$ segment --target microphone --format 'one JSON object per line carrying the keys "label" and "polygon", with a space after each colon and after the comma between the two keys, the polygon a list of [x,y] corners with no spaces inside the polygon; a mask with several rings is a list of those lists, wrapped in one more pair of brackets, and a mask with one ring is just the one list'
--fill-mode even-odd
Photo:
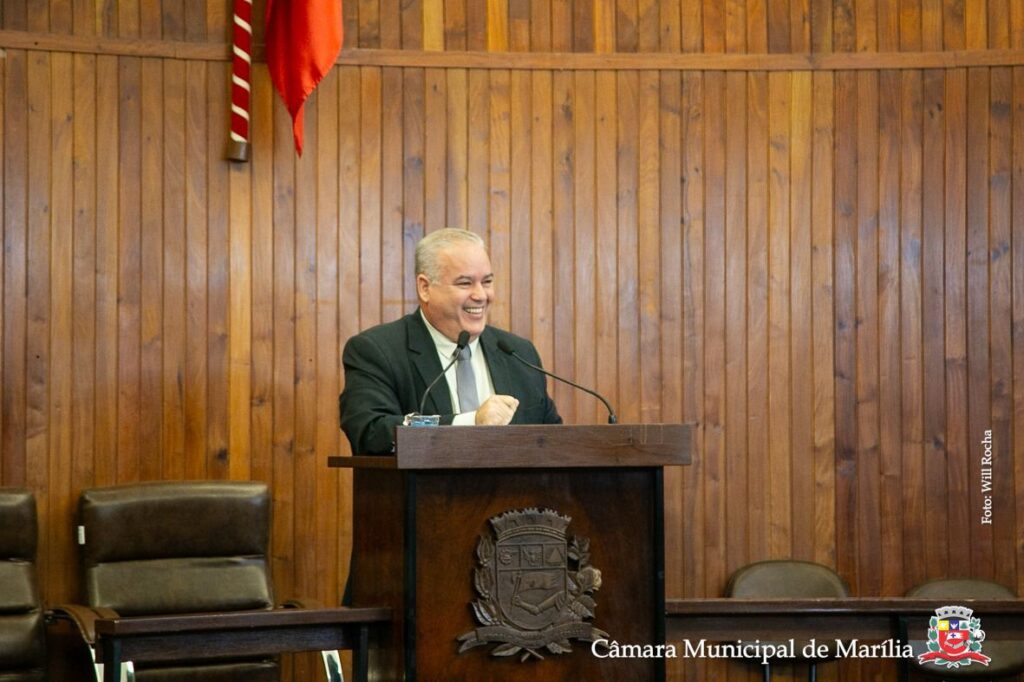
{"label": "microphone", "polygon": [[425,408],[425,403],[430,392],[451,367],[459,358],[463,349],[469,344],[470,338],[470,333],[464,330],[460,332],[456,343],[457,347],[451,360],[444,368],[440,374],[432,381],[425,391],[421,401],[419,410],[416,414],[420,416]]}
{"label": "microphone", "polygon": [[617,417],[612,408],[606,399],[598,393],[548,371],[537,365],[531,363],[522,358],[504,339],[500,339],[497,344],[499,349],[517,360],[521,363],[535,370],[587,393],[599,399],[604,405],[609,413],[608,420],[608,424],[617,424]]}

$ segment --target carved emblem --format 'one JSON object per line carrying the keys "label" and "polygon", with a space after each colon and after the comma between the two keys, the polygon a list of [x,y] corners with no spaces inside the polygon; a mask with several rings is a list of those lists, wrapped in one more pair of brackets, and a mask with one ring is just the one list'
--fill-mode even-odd
{"label": "carved emblem", "polygon": [[576,537],[567,539],[566,528],[572,519],[555,511],[531,509],[506,512],[490,519],[496,541],[481,535],[476,547],[477,565],[474,574],[475,589],[478,597],[471,605],[480,627],[460,635],[460,653],[477,646],[493,643],[499,644],[490,652],[494,656],[513,656],[521,653],[521,662],[533,657],[543,659],[542,650],[555,654],[572,652],[571,639],[593,642],[609,635],[584,621],[593,618],[596,605],[593,595],[601,586],[601,572],[590,565],[589,539]]}

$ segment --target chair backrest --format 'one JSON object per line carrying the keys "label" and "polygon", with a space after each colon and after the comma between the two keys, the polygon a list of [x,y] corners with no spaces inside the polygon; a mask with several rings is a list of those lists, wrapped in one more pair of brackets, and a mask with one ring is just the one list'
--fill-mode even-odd
{"label": "chair backrest", "polygon": [[79,509],[80,537],[88,605],[110,608],[125,616],[149,615],[272,608],[273,598],[268,566],[270,503],[267,485],[257,482],[162,482],[93,489],[82,492]]}
{"label": "chair backrest", "polygon": [[737,598],[841,598],[849,596],[850,592],[844,580],[830,568],[813,562],[794,560],[769,560],[750,564],[736,571],[730,579],[726,589],[726,596]]}
{"label": "chair backrest", "polygon": [[32,493],[23,489],[0,488],[0,672],[24,671],[24,675],[13,679],[43,679],[45,664],[45,631],[35,572],[35,562],[37,547],[38,525],[35,499]]}
{"label": "chair backrest", "polygon": [[990,599],[1016,599],[1016,593],[1001,584],[986,580],[966,578],[954,578],[952,579],[938,579],[911,588],[907,593],[907,597],[930,598]]}

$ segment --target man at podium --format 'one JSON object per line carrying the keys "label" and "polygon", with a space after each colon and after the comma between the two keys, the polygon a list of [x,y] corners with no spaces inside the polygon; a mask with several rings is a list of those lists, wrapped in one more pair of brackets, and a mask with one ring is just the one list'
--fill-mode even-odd
{"label": "man at podium", "polygon": [[547,391],[545,376],[525,363],[540,365],[539,355],[530,341],[486,324],[493,297],[493,270],[482,238],[471,231],[446,227],[426,235],[416,246],[415,263],[418,310],[398,320],[373,327],[348,340],[343,351],[345,386],[339,399],[341,424],[355,454],[387,454],[394,450],[394,429],[410,414],[438,415],[438,423],[459,425],[550,424],[563,421]]}

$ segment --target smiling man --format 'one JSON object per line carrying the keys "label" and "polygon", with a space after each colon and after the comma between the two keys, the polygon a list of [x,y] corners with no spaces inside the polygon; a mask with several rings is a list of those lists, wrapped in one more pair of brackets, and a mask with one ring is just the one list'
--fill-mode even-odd
{"label": "smiling man", "polygon": [[458,337],[464,330],[470,336],[467,348],[426,398],[425,414],[439,414],[443,425],[561,423],[556,407],[547,393],[545,377],[499,350],[501,341],[526,361],[540,365],[539,355],[530,341],[487,325],[489,309],[494,299],[492,267],[482,239],[473,232],[447,227],[425,236],[416,247],[415,263],[418,310],[398,320],[366,330],[348,341],[343,352],[345,387],[340,397],[341,425],[356,454],[382,454],[394,450],[394,430],[409,413],[418,411],[428,385],[456,355]]}

